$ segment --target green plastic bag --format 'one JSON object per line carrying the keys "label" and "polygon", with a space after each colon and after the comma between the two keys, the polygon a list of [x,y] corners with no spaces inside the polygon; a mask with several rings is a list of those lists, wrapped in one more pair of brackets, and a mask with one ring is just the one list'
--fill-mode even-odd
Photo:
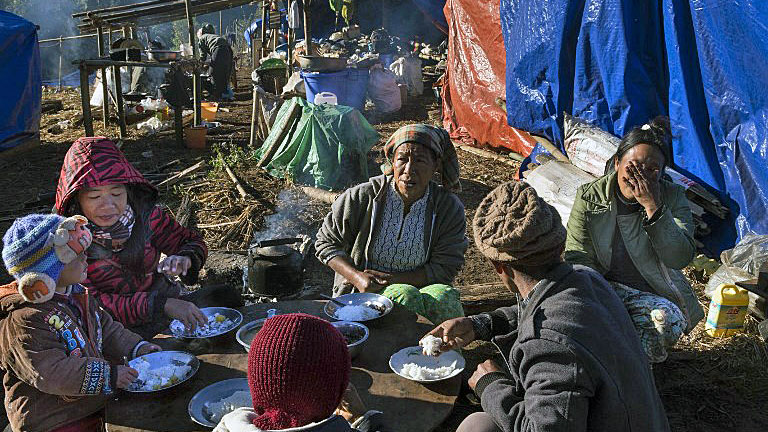
{"label": "green plastic bag", "polygon": [[283,124],[295,105],[299,104],[303,110],[297,125],[284,137],[273,157],[264,168],[274,177],[291,179],[293,182],[330,190],[341,190],[369,179],[367,154],[379,139],[379,135],[357,109],[339,105],[315,105],[302,98],[294,98],[282,105],[275,120],[273,129],[262,147],[256,151],[256,157],[260,159],[279,133],[277,126]]}

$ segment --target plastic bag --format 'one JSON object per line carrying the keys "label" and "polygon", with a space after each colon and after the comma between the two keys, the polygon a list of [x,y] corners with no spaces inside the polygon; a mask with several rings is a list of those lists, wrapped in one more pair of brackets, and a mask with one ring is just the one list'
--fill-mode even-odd
{"label": "plastic bag", "polygon": [[148,134],[153,134],[163,130],[169,129],[172,125],[172,122],[163,122],[155,117],[151,118],[138,124],[137,125],[137,130],[144,131]]}
{"label": "plastic bag", "polygon": [[150,111],[159,111],[164,109],[169,106],[167,102],[163,99],[154,99],[149,97],[142,100],[140,104],[145,110]]}
{"label": "plastic bag", "polygon": [[421,59],[417,57],[402,57],[393,62],[389,68],[397,77],[399,82],[407,85],[409,95],[414,96],[420,96],[423,92],[423,80]]}
{"label": "plastic bag", "polygon": [[[91,107],[101,107],[103,103],[103,95],[101,70],[99,69],[96,73],[96,79],[90,103]],[[128,72],[127,67],[122,67],[120,70],[122,88],[126,89],[130,88],[131,82],[131,76]],[[112,76],[113,76],[111,70],[108,70],[107,77],[107,85],[110,92],[113,96],[115,93],[115,87]],[[110,105],[114,106],[114,105],[110,100]]]}
{"label": "plastic bag", "polygon": [[390,71],[383,68],[379,65],[376,65],[370,69],[370,74],[368,88],[368,94],[375,106],[377,110],[383,113],[391,113],[399,110],[402,105],[402,100],[395,74]]}
{"label": "plastic bag", "polygon": [[[711,298],[716,288],[723,284],[730,284],[756,278],[758,275],[760,266],[768,260],[768,235],[747,234],[733,249],[726,250],[721,253],[721,260],[723,264],[711,277],[705,288],[705,294]],[[749,310],[756,316],[765,319],[768,300],[749,292],[750,301]]]}
{"label": "plastic bag", "polygon": [[287,83],[283,88],[282,94],[292,93],[297,94],[301,96],[306,96],[306,90],[304,85],[304,81],[301,77],[300,72],[296,71],[290,77]]}
{"label": "plastic bag", "polygon": [[616,153],[620,140],[619,138],[583,120],[564,113],[564,128],[565,134],[564,147],[569,158],[574,165],[599,178],[604,174],[606,162]]}
{"label": "plastic bag", "polygon": [[563,226],[567,224],[577,193],[577,188],[581,185],[596,180],[592,176],[571,164],[557,161],[549,161],[534,169],[525,180],[533,187],[541,198],[556,209],[560,215]]}

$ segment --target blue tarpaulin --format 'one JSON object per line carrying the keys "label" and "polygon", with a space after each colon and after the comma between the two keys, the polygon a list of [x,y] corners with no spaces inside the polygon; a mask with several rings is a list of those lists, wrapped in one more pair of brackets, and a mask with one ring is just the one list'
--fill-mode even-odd
{"label": "blue tarpaulin", "polygon": [[42,93],[41,86],[41,66],[36,26],[27,20],[5,11],[0,11],[0,79],[2,83],[0,87],[0,152],[14,147],[22,143],[28,138],[38,133],[39,125]]}
{"label": "blue tarpaulin", "polygon": [[638,2],[630,0],[501,0],[500,10],[507,61],[506,75],[508,123],[512,126],[545,136],[562,147],[562,112],[568,112],[618,136],[658,115],[669,115],[673,128],[674,164],[687,174],[718,192],[732,212],[732,218],[711,237],[708,246],[714,251],[732,246],[736,240],[750,231],[768,235],[768,58],[768,2],[757,0],[726,2],[715,0],[663,0]]}

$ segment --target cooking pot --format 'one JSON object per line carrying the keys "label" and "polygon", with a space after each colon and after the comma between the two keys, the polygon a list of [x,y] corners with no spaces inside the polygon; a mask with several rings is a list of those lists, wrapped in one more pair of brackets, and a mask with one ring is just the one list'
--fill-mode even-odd
{"label": "cooking pot", "polygon": [[249,249],[247,275],[247,294],[270,297],[282,297],[294,294],[303,288],[303,255],[297,250],[285,243],[295,243],[301,239],[291,239],[272,240],[258,243]]}
{"label": "cooking pot", "polygon": [[168,62],[175,61],[179,59],[181,55],[181,51],[159,50],[147,50],[148,57],[150,61],[164,62]]}

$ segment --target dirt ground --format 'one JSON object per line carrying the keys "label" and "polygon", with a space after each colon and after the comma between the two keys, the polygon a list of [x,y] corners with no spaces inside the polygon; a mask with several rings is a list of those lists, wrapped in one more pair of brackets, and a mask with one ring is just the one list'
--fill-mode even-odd
{"label": "dirt ground", "polygon": [[[221,104],[230,112],[220,112],[217,120],[224,124],[209,137],[210,148],[202,151],[192,151],[176,143],[170,130],[149,137],[132,126],[121,145],[129,160],[155,183],[200,161],[206,161],[207,167],[171,187],[160,187],[162,203],[190,226],[199,225],[212,251],[201,283],[210,285],[224,283],[241,284],[243,257],[232,252],[245,249],[253,237],[274,233],[280,227],[313,236],[330,206],[326,203],[295,198],[301,194],[295,190],[290,194],[301,208],[286,218],[280,211],[279,192],[294,187],[281,180],[272,178],[256,168],[248,146],[250,111],[249,88],[243,80],[234,102]],[[706,337],[702,323],[679,343],[667,362],[653,367],[656,381],[674,432],[704,432],[725,430],[766,431],[768,427],[768,350],[757,334],[755,321],[750,319],[745,334],[719,341]],[[60,167],[64,154],[73,141],[82,135],[79,94],[75,89],[60,93],[45,91],[44,100],[63,100],[64,110],[44,115],[41,124],[42,146],[27,153],[0,159],[0,199],[5,205],[0,210],[0,232],[4,232],[16,217],[32,212],[46,212],[51,209]],[[497,185],[514,178],[514,170],[501,163],[460,151],[463,191],[458,195],[466,206],[468,235],[471,240],[471,220],[481,199]],[[439,123],[439,107],[430,94],[410,101],[395,117],[382,118],[365,113],[382,138],[370,153],[371,176],[381,161],[381,147],[390,134],[404,124],[416,122]],[[454,284],[464,291],[477,286],[500,290],[494,273],[470,242],[465,265]],[[311,257],[305,271],[306,297],[330,292],[332,273]],[[452,414],[440,428],[441,432],[453,431],[465,416],[479,408],[468,400],[464,391]],[[476,343],[465,350],[468,373],[484,359],[498,355],[490,344]],[[222,158],[244,184],[249,197],[242,199],[222,168]],[[96,120],[96,134],[117,138],[117,126],[111,125],[105,129],[101,121]],[[706,281],[691,276],[691,281],[700,294]],[[69,120],[71,126],[63,131],[51,127],[64,120]],[[0,283],[10,279],[0,271]],[[482,302],[471,310],[482,310]]]}

